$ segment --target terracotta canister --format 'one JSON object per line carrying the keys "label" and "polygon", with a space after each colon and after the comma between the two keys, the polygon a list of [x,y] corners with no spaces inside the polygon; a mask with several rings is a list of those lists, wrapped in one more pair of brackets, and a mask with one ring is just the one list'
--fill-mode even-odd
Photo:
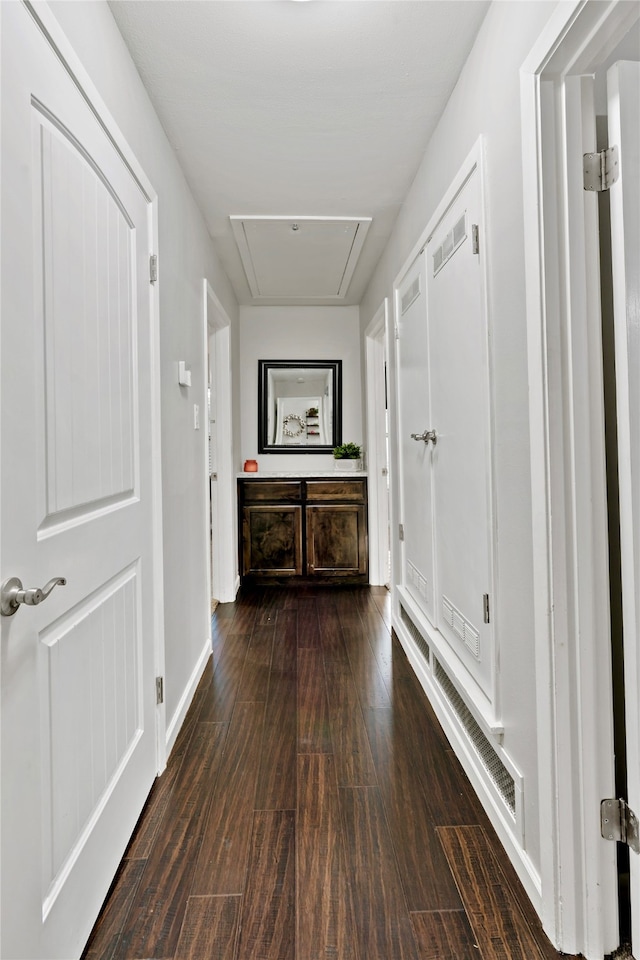
{"label": "terracotta canister", "polygon": [[254,459],[247,459],[244,463],[244,472],[258,472],[258,462]]}

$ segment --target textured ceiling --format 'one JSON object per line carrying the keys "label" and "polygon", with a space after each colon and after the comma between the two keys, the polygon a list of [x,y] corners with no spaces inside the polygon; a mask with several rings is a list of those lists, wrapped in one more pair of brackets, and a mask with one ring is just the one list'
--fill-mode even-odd
{"label": "textured ceiling", "polygon": [[454,86],[489,4],[483,0],[313,0],[305,3],[277,0],[117,0],[109,4],[207,223],[217,251],[241,303],[253,303],[229,220],[230,215],[373,217],[373,221],[344,304],[358,304],[416,172],[430,136]]}

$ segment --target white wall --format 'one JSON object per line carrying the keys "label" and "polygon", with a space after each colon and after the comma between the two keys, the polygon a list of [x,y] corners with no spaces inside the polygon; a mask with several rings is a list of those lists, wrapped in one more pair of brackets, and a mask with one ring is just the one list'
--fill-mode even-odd
{"label": "white wall", "polygon": [[[170,727],[208,637],[209,591],[203,561],[209,522],[204,512],[206,476],[203,471],[204,430],[193,430],[193,404],[203,396],[205,371],[203,352],[203,278],[207,277],[236,329],[238,310],[233,291],[215,255],[207,229],[107,5],[101,0],[50,3],[52,10],[158,194],[162,449],[165,609],[165,696],[167,723]],[[182,358],[192,370],[192,387],[188,390],[177,385],[177,363]],[[237,328],[231,335],[237,351]],[[206,412],[201,410],[201,421],[206,428]]]}
{"label": "white wall", "polygon": [[[461,76],[433,136],[395,226],[393,236],[382,257],[361,304],[361,328],[363,333],[385,296],[392,297],[393,282],[478,136],[483,135],[486,145],[486,225],[493,380],[495,482],[497,501],[497,594],[494,607],[500,654],[499,678],[505,749],[524,777],[524,822],[526,855],[537,870],[540,859],[540,830],[538,802],[532,576],[532,551],[525,302],[523,188],[522,175],[519,68],[557,4],[544,2],[497,3],[491,6]],[[398,542],[394,542],[394,570],[399,570]],[[397,530],[398,514],[396,500],[392,530]]]}
{"label": "white wall", "polygon": [[343,411],[343,441],[363,444],[362,385],[358,307],[244,307],[240,307],[240,340],[241,452],[237,470],[247,458],[257,459],[261,471],[306,470],[334,470],[332,454],[258,454],[257,406],[258,402],[258,359],[278,360],[301,359],[308,360],[341,359],[343,363],[342,407]]}

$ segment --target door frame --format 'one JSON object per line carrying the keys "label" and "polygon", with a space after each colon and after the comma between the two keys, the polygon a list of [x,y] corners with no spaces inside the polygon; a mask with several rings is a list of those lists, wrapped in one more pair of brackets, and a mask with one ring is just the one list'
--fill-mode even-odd
{"label": "door frame", "polygon": [[596,149],[593,73],[637,19],[637,5],[615,1],[571,0],[558,6],[521,68],[521,119],[522,123],[527,335],[528,344],[537,720],[543,926],[558,949],[598,960],[619,945],[615,845],[600,838],[600,799],[615,795],[613,760],[613,717],[609,606],[608,553],[597,197],[583,191],[581,154]]}
{"label": "door frame", "polygon": [[[218,454],[217,479],[218,494],[215,505],[210,500],[208,429],[202,432],[203,442],[203,468],[208,481],[205,485],[205,517],[210,518],[212,527],[218,534],[213,540],[214,550],[213,573],[212,578],[211,539],[208,531],[205,539],[206,549],[205,563],[210,603],[213,598],[221,602],[234,602],[239,588],[239,580],[236,523],[236,495],[234,479],[232,443],[233,436],[232,425],[231,322],[229,317],[206,277],[203,281],[203,354],[207,375],[210,337],[216,338],[214,382],[216,397]],[[204,390],[202,409],[208,415],[208,375],[203,378]]]}
{"label": "door frame", "polygon": [[388,484],[384,482],[381,464],[385,463],[388,472],[389,465],[386,447],[385,404],[388,389],[385,385],[385,361],[388,356],[389,298],[385,298],[375,314],[365,332],[366,368],[367,454],[369,514],[369,580],[372,585],[385,585],[387,581],[390,533],[389,500]]}
{"label": "door frame", "polygon": [[[151,246],[148,256],[159,254],[158,195],[94,83],[76,53],[55,16],[46,4],[35,4],[27,0],[22,0],[37,29],[43,34],[60,63],[71,79],[120,157],[146,200],[150,227]],[[160,312],[160,281],[149,282],[150,318],[151,433],[150,439],[151,457],[152,536],[153,546],[152,572],[153,592],[154,669],[156,678],[165,674],[164,605],[163,519],[161,415]],[[165,704],[156,706],[155,740],[157,773],[165,769],[167,757]]]}

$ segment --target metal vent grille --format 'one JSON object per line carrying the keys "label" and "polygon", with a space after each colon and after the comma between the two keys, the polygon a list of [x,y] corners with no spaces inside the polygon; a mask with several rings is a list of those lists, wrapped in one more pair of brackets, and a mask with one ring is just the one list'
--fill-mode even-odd
{"label": "metal vent grille", "polygon": [[513,778],[502,762],[492,745],[481,729],[469,710],[446,672],[434,656],[434,675],[439,685],[458,717],[467,734],[470,742],[506,805],[514,818],[516,814],[515,783]]}
{"label": "metal vent grille", "polygon": [[446,236],[438,248],[433,252],[433,275],[435,276],[439,271],[453,255],[467,237],[466,220],[466,211],[459,219]]}
{"label": "metal vent grille", "polygon": [[404,315],[411,305],[417,299],[420,294],[420,275],[418,275],[402,296],[401,301],[401,313]]}
{"label": "metal vent grille", "polygon": [[430,649],[428,644],[415,624],[403,605],[401,603],[400,608],[401,619],[428,664],[430,660]]}
{"label": "metal vent grille", "polygon": [[444,594],[442,597],[442,611],[444,620],[452,629],[455,634],[473,654],[478,660],[480,657],[480,633],[463,614],[451,602]]}

